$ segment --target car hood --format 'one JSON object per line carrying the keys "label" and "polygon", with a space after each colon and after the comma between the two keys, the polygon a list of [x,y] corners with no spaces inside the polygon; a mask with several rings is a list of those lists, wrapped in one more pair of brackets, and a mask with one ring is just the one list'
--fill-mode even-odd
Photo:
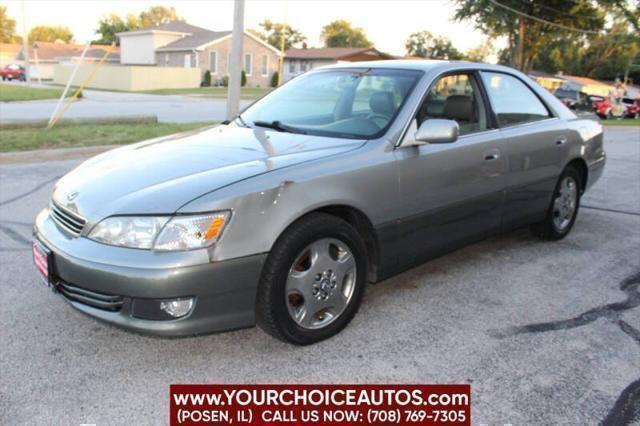
{"label": "car hood", "polygon": [[355,149],[363,144],[364,140],[343,139],[285,133],[268,130],[247,128],[230,125],[206,128],[151,140],[109,151],[85,162],[65,176],[56,184],[53,194],[53,201],[90,221],[95,221],[114,214],[170,214],[195,198],[238,181],[281,168]]}

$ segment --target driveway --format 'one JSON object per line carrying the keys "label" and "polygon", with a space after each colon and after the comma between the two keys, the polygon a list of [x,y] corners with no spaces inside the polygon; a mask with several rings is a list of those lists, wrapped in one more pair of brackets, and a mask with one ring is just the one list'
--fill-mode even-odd
{"label": "driveway", "polygon": [[594,424],[605,419],[619,425],[640,413],[640,135],[637,130],[611,128],[606,135],[609,157],[604,177],[583,199],[583,205],[571,236],[556,243],[541,242],[523,229],[471,245],[368,288],[361,311],[340,335],[310,347],[295,347],[276,341],[255,328],[226,333],[179,339],[160,339],[136,335],[99,322],[74,310],[41,284],[31,263],[30,232],[33,217],[47,202],[54,181],[77,164],[75,160],[2,166],[0,204],[0,334],[0,423],[165,424],[168,413],[168,385],[172,383],[267,383],[271,382],[334,383],[404,382],[409,383],[471,383],[473,424]]}
{"label": "driveway", "polygon": [[[225,120],[226,110],[226,100],[175,95],[158,95],[88,90],[84,90],[83,98],[73,103],[63,117],[68,118],[97,118],[148,115],[156,115],[159,122],[187,122],[220,121]],[[48,119],[55,108],[57,100],[0,103],[0,115],[3,120],[9,121],[27,118],[31,120],[42,119]],[[241,109],[248,105],[253,101],[240,101]]]}

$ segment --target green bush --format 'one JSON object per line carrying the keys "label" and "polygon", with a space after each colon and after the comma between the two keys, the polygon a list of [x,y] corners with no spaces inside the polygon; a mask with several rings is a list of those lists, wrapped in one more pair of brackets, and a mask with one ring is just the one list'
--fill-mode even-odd
{"label": "green bush", "polygon": [[272,87],[276,87],[278,86],[278,82],[279,78],[278,72],[274,72],[271,78],[270,86]]}
{"label": "green bush", "polygon": [[203,77],[202,86],[203,86],[207,87],[211,85],[211,74],[209,70],[206,70]]}
{"label": "green bush", "polygon": [[229,83],[229,78],[228,76],[224,76],[222,79],[222,83],[223,87],[228,87]]}
{"label": "green bush", "polygon": [[246,85],[247,81],[247,79],[246,74],[244,70],[242,70],[241,77],[241,86],[244,87]]}

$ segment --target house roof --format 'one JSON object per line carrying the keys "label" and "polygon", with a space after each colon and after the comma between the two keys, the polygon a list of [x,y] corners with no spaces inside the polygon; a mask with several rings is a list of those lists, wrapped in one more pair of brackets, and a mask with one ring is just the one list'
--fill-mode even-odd
{"label": "house roof", "polygon": [[604,82],[589,78],[569,75],[564,74],[562,75],[557,76],[574,82],[584,86],[587,85],[605,86],[609,86],[611,85]]}
{"label": "house roof", "polygon": [[[70,43],[36,42],[29,46],[29,54],[30,62],[35,60],[36,49],[39,61],[56,61],[60,58],[71,57],[79,57],[84,49],[84,45]],[[101,58],[110,46],[108,45],[93,45],[87,50],[86,57]],[[115,60],[119,59],[119,47],[114,47],[108,58],[110,60]],[[16,56],[16,60],[23,60],[23,54],[20,48]]]}
{"label": "house roof", "polygon": [[157,51],[172,50],[183,50],[194,49],[212,42],[223,37],[230,35],[232,31],[218,31],[218,32],[206,30],[202,30],[193,34],[170,43],[160,48],[156,49]]}
{"label": "house roof", "polygon": [[172,21],[167,23],[145,27],[137,30],[118,33],[115,35],[119,36],[123,36],[139,34],[153,32],[172,32],[184,34],[191,34],[209,30],[189,24],[183,21]]}
{"label": "house roof", "polygon": [[533,71],[529,71],[528,75],[532,77],[536,77],[545,78],[555,79],[564,80],[564,77],[561,75],[556,75],[549,73],[541,71],[531,70]]}
{"label": "house roof", "polygon": [[335,47],[333,48],[296,48],[288,49],[285,53],[285,57],[291,59],[340,59],[367,52],[375,53],[385,57],[390,56],[381,52],[380,52],[373,48],[363,48]]}

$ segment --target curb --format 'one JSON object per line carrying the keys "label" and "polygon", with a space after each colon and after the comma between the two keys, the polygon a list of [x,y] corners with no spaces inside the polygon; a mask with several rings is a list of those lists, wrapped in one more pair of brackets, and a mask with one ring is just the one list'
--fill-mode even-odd
{"label": "curb", "polygon": [[23,151],[4,153],[0,153],[0,165],[32,163],[36,162],[53,161],[87,158],[124,145],[102,145],[99,146],[72,148],[44,149],[40,150]]}

